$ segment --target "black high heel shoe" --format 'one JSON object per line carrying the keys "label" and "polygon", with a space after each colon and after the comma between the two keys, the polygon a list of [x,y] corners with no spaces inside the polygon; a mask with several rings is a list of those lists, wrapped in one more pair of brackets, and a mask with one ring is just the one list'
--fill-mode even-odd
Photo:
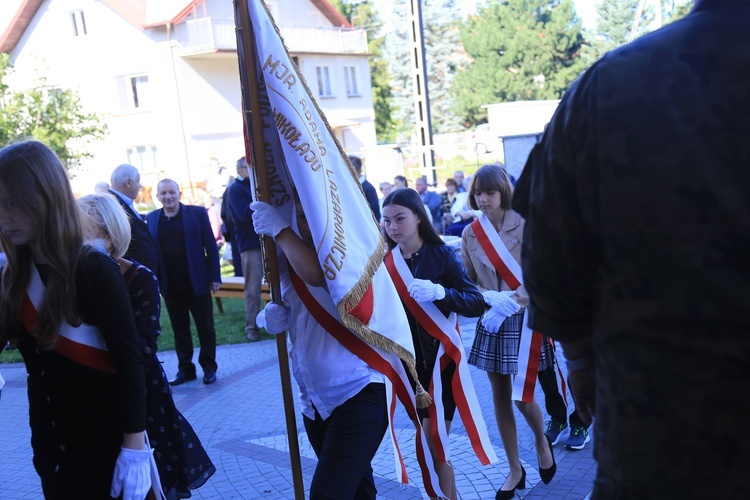
{"label": "black high heel shoe", "polygon": [[522,475],[520,480],[512,490],[498,490],[495,499],[498,500],[509,500],[514,498],[516,489],[522,490],[526,488],[526,473],[524,468],[522,466]]}
{"label": "black high heel shoe", "polygon": [[539,469],[540,478],[544,484],[549,484],[555,475],[556,471],[556,464],[554,454],[554,452],[550,438],[545,434],[545,437],[548,443],[551,455],[552,455],[553,464],[550,468],[544,469],[540,466]]}

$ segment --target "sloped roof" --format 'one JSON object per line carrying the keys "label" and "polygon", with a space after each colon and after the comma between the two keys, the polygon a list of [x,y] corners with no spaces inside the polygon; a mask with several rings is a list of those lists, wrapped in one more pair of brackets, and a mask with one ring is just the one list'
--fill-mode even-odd
{"label": "sloped roof", "polygon": [[23,0],[5,32],[0,35],[0,52],[8,52],[17,44],[23,34],[44,0]]}
{"label": "sloped roof", "polygon": [[326,17],[334,26],[350,28],[351,24],[338,12],[328,0],[310,0]]}
{"label": "sloped roof", "polygon": [[[197,7],[205,0],[102,0],[100,1],[133,25],[143,30],[181,22]],[[28,27],[44,0],[22,0],[17,12],[4,33],[0,34],[0,52],[8,52],[14,48]],[[310,0],[334,26],[351,28],[350,23],[332,6],[328,0]]]}

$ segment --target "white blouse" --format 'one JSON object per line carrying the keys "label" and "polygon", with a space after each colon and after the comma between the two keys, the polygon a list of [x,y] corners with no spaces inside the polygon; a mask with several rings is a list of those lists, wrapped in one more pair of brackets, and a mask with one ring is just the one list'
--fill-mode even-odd
{"label": "white blouse", "polygon": [[[364,387],[373,382],[384,383],[384,375],[372,368],[341,344],[318,323],[304,306],[292,284],[286,266],[286,260],[281,258],[280,268],[282,295],[284,302],[289,304],[290,310],[289,340],[292,371],[300,390],[299,395],[302,413],[310,419],[315,419],[314,408],[323,419],[327,419],[336,408],[361,391]],[[325,294],[327,300],[320,303],[334,318],[339,319],[336,307],[329,295]]]}

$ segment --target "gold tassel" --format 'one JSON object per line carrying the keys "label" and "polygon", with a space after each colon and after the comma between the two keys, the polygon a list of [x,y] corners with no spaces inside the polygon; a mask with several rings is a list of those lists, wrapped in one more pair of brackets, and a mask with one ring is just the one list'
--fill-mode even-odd
{"label": "gold tassel", "polygon": [[416,402],[417,408],[423,409],[427,407],[433,403],[432,399],[428,393],[424,389],[420,382],[417,379],[416,384]]}

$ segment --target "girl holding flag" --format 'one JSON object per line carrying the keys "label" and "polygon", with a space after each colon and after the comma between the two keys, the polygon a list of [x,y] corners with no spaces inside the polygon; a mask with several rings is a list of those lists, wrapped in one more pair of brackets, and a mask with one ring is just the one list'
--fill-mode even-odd
{"label": "girl holding flag", "polygon": [[34,466],[41,479],[44,496],[49,499],[122,497],[126,500],[142,500],[150,490],[152,453],[145,440],[145,400],[144,365],[126,285],[114,260],[108,255],[85,245],[80,210],[73,195],[64,166],[52,150],[37,140],[5,146],[0,153],[0,242],[9,259],[2,272],[2,290],[0,294],[0,346],[11,338],[22,355],[28,372],[29,413]]}
{"label": "girl holding flag", "polygon": [[516,424],[512,404],[513,399],[533,432],[541,479],[546,484],[550,482],[556,470],[552,447],[544,432],[542,412],[532,396],[537,372],[554,365],[554,356],[551,345],[547,339],[525,327],[524,308],[528,303],[528,295],[523,286],[520,268],[521,246],[524,222],[520,215],[511,209],[512,185],[504,168],[497,165],[484,165],[474,175],[470,191],[469,203],[472,209],[482,211],[481,216],[463,230],[460,256],[470,278],[476,282],[490,308],[477,323],[476,334],[468,363],[487,372],[491,385],[497,423],[511,472],[496,495],[496,499],[512,499],[516,489],[525,489],[526,474],[519,457]]}
{"label": "girl holding flag", "polygon": [[412,189],[402,188],[392,192],[384,199],[382,216],[390,251],[384,259],[406,311],[415,348],[418,379],[424,388],[428,388],[433,403],[419,411],[436,468],[441,490],[451,499],[457,498],[454,472],[450,460],[448,434],[457,407],[475,448],[486,432],[476,400],[457,328],[455,313],[470,317],[479,317],[485,310],[484,299],[467,275],[455,250],[445,244],[430,222],[419,194]]}

